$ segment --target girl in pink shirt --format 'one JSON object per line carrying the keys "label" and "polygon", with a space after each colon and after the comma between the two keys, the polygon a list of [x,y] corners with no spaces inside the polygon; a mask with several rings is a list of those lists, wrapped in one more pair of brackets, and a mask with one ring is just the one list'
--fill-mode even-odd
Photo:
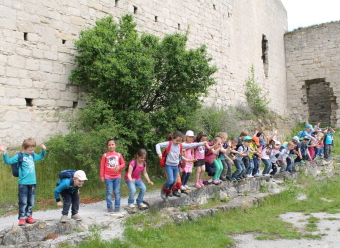
{"label": "girl in pink shirt", "polygon": [[131,208],[135,208],[134,202],[134,198],[136,191],[136,187],[140,189],[139,195],[138,196],[136,200],[136,202],[139,207],[139,208],[144,209],[148,207],[143,202],[143,198],[146,191],[146,187],[142,180],[140,176],[142,172],[144,176],[148,183],[148,184],[153,185],[153,183],[149,178],[146,168],[146,163],[145,161],[147,157],[147,153],[145,149],[139,149],[136,155],[134,160],[131,161],[126,171],[124,178],[128,187],[130,191],[128,201],[128,206]]}
{"label": "girl in pink shirt", "polygon": [[[186,148],[188,149],[183,149],[184,153],[183,156],[186,158],[182,160],[180,166],[180,170],[182,173],[181,181],[182,183],[180,189],[185,191],[186,190],[191,188],[187,185],[189,179],[192,172],[193,162],[197,161],[194,158],[194,148]],[[193,131],[190,130],[186,132],[185,141],[183,144],[188,144],[192,143],[194,139],[194,135]]]}
{"label": "girl in pink shirt", "polygon": [[[197,171],[196,174],[196,180],[195,187],[200,188],[203,186],[204,186],[203,181],[203,176],[205,172],[205,160],[204,162],[205,154],[205,150],[206,146],[204,145],[203,145],[196,147],[194,150],[194,159],[198,161],[194,162],[194,168],[195,166]],[[195,142],[203,142],[207,140],[207,136],[205,133],[201,132],[197,135]]]}

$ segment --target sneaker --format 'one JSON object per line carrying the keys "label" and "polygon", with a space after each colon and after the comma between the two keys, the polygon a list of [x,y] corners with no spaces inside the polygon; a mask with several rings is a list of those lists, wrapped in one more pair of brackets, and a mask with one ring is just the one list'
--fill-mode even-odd
{"label": "sneaker", "polygon": [[67,222],[68,216],[66,215],[62,215],[61,219],[61,223],[63,223]]}
{"label": "sneaker", "polygon": [[236,178],[237,181],[241,181],[243,179],[239,178]]}
{"label": "sneaker", "polygon": [[260,177],[260,175],[258,173],[253,176],[255,177]]}
{"label": "sneaker", "polygon": [[19,221],[18,225],[21,226],[25,226],[26,222],[26,219],[19,219]]}
{"label": "sneaker", "polygon": [[253,175],[249,175],[248,178],[253,178],[254,176]]}
{"label": "sneaker", "polygon": [[213,180],[212,183],[216,185],[220,184],[221,183],[217,180]]}
{"label": "sneaker", "polygon": [[120,207],[115,207],[114,212],[120,212]]}
{"label": "sneaker", "polygon": [[232,176],[231,181],[237,181],[237,179],[233,177]]}
{"label": "sneaker", "polygon": [[133,208],[135,208],[135,205],[133,204],[129,204],[128,207]]}
{"label": "sneaker", "polygon": [[140,207],[138,208],[144,209],[148,208],[146,204],[142,203],[137,205]]}
{"label": "sneaker", "polygon": [[183,185],[182,186],[181,184],[180,189],[185,191],[186,190],[188,189]]}
{"label": "sneaker", "polygon": [[109,207],[108,210],[108,212],[113,212],[113,208],[111,207]]}
{"label": "sneaker", "polygon": [[163,200],[165,200],[166,196],[166,194],[164,190],[163,191],[163,187],[161,190],[161,194],[160,195]]}
{"label": "sneaker", "polygon": [[26,220],[26,223],[32,224],[36,222],[36,220],[30,216],[28,216]]}
{"label": "sneaker", "polygon": [[188,191],[189,190],[191,189],[192,188],[187,185],[185,185],[185,187]]}
{"label": "sneaker", "polygon": [[206,185],[203,184],[203,180],[200,180],[199,183],[202,187]]}
{"label": "sneaker", "polygon": [[74,214],[76,215],[72,215],[71,218],[72,219],[77,221],[81,221],[82,219],[79,214]]}
{"label": "sneaker", "polygon": [[204,181],[202,182],[204,186],[207,186],[211,184],[209,181]]}
{"label": "sneaker", "polygon": [[202,186],[198,183],[196,183],[195,186],[197,188],[201,188]]}
{"label": "sneaker", "polygon": [[227,181],[229,179],[225,178],[220,178],[221,181]]}
{"label": "sneaker", "polygon": [[177,197],[181,197],[180,193],[176,190],[172,192],[172,195]]}

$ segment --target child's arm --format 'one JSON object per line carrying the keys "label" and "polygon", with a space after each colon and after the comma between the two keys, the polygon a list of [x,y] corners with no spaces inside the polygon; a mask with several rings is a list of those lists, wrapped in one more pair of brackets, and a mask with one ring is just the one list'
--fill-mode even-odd
{"label": "child's arm", "polygon": [[169,142],[167,141],[168,142],[164,142],[156,144],[156,151],[158,155],[159,159],[162,159],[162,155],[161,148],[168,148]]}
{"label": "child's arm", "polygon": [[103,183],[104,181],[104,174],[106,163],[107,162],[106,159],[105,154],[103,154],[102,157],[100,165],[100,178]]}
{"label": "child's arm", "polygon": [[145,168],[143,170],[143,174],[148,183],[148,184],[153,185],[154,184],[149,178],[146,168],[146,165]]}
{"label": "child's arm", "polygon": [[[131,163],[127,166],[129,166],[128,169],[127,177],[130,182],[135,182],[135,179],[132,179],[132,175],[133,169],[134,168],[131,164]],[[136,163],[135,166],[137,166]]]}
{"label": "child's arm", "polygon": [[125,167],[125,162],[123,157],[120,153],[119,155],[119,159],[118,157],[119,161],[119,166],[117,166],[114,170],[115,173],[117,173]]}
{"label": "child's arm", "polygon": [[298,155],[301,160],[302,158],[301,148],[298,148]]}
{"label": "child's arm", "polygon": [[199,146],[202,146],[207,144],[207,143],[205,140],[204,142],[194,143],[183,143],[183,149],[192,148]]}
{"label": "child's arm", "polygon": [[39,155],[37,154],[34,155],[33,159],[34,163],[36,161],[42,160],[45,156],[46,152],[46,147],[43,142],[42,144],[41,142],[40,146],[42,149],[41,153]]}
{"label": "child's arm", "polygon": [[69,182],[71,181],[65,179],[63,180],[62,180],[60,184],[55,188],[54,193],[54,197],[56,201],[58,206],[63,206],[63,203],[61,202],[60,195],[62,191],[68,188],[69,188],[70,184]]}

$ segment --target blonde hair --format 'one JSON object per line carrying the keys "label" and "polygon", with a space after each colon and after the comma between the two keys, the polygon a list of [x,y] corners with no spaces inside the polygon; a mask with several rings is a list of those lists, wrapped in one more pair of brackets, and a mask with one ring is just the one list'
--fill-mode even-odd
{"label": "blonde hair", "polygon": [[28,147],[34,147],[35,149],[36,145],[36,141],[32,138],[27,138],[29,139],[25,139],[23,142],[22,147],[24,149],[30,148]]}
{"label": "blonde hair", "polygon": [[213,143],[216,143],[222,140],[221,139],[220,137],[216,137],[213,139]]}
{"label": "blonde hair", "polygon": [[228,137],[228,134],[224,132],[221,132],[217,133],[215,137],[223,138],[224,137]]}

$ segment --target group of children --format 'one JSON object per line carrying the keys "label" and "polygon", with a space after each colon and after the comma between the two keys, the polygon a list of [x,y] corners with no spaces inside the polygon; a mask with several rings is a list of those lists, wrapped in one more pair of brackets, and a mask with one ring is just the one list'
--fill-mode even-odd
{"label": "group of children", "polygon": [[[292,167],[294,163],[299,163],[304,160],[308,160],[313,163],[315,158],[321,158],[330,159],[334,131],[330,126],[323,133],[320,127],[320,123],[314,127],[308,124],[305,130],[300,132],[289,141],[282,143],[276,139],[277,131],[268,137],[262,132],[256,131],[252,138],[247,131],[242,131],[239,137],[228,140],[228,135],[224,132],[218,132],[211,142],[207,141],[208,137],[205,133],[199,132],[195,139],[194,132],[189,129],[184,136],[181,132],[176,131],[168,136],[168,141],[156,144],[156,151],[160,160],[165,157],[165,171],[167,179],[161,190],[161,198],[166,202],[169,196],[180,196],[179,191],[184,192],[189,189],[188,183],[194,167],[196,171],[194,187],[199,188],[213,184],[217,185],[224,181],[233,181],[262,176],[274,176],[280,167],[280,174],[294,173]],[[124,179],[129,189],[128,205],[131,209],[136,207],[134,198],[138,187],[139,193],[136,202],[139,208],[144,209],[148,206],[142,201],[146,191],[146,187],[141,178],[142,173],[149,185],[154,185],[148,175],[146,167],[147,153],[145,149],[139,149],[133,160],[126,166],[122,154],[116,152],[116,143],[115,139],[108,139],[107,144],[108,152],[102,155],[100,166],[100,179],[106,186],[106,200],[108,212],[120,212],[120,188],[122,171],[125,167],[125,174]],[[0,144],[0,149],[3,153],[3,159],[6,164],[17,164],[19,189],[19,226],[36,222],[32,215],[36,185],[35,167],[34,162],[43,159],[46,153],[45,144],[41,144],[42,151],[39,155],[34,153],[36,142],[31,138],[23,140],[22,153],[8,158],[6,146]],[[63,207],[61,222],[66,222],[69,210],[71,206],[72,219],[82,220],[78,214],[79,206],[79,190],[83,185],[85,180],[88,180],[84,171],[80,170],[74,172],[73,177],[63,179],[58,181],[54,194],[58,206]],[[260,165],[262,161],[265,167],[260,174]],[[167,152],[162,154],[161,148],[165,148]],[[112,194],[114,194],[114,206],[112,200]],[[236,170],[232,171],[234,164]],[[61,194],[64,204],[60,199]]]}

